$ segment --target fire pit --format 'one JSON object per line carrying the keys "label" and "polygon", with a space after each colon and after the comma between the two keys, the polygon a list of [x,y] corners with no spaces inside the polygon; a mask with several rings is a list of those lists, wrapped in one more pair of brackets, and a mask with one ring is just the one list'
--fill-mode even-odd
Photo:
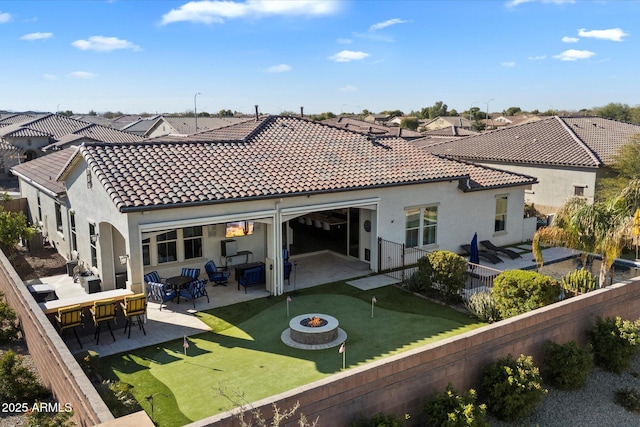
{"label": "fire pit", "polygon": [[328,348],[339,345],[346,340],[346,334],[343,330],[339,328],[339,323],[337,319],[329,315],[323,314],[304,314],[291,319],[289,323],[289,329],[285,330],[282,335],[282,340],[289,345],[298,348],[304,348],[313,349]]}

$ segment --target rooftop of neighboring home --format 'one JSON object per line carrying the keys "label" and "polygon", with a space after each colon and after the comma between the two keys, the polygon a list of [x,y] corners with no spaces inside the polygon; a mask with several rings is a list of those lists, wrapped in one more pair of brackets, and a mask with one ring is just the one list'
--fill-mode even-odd
{"label": "rooftop of neighboring home", "polygon": [[142,138],[136,135],[115,129],[99,125],[78,120],[62,115],[49,113],[28,118],[0,128],[0,138],[18,137],[41,136],[49,137],[53,142],[57,142],[70,135],[75,135],[105,142],[131,142],[143,140]]}
{"label": "rooftop of neighboring home", "polygon": [[63,180],[67,173],[80,158],[84,158],[121,212],[233,201],[374,188],[458,179],[464,192],[491,188],[529,185],[536,182],[535,178],[435,156],[398,138],[376,140],[359,133],[299,118],[269,116],[263,118],[189,136],[169,136],[142,142],[116,144],[84,143],[67,163],[61,151],[56,159],[45,156],[17,166],[12,170],[33,181],[39,165],[46,163],[58,171],[58,178]]}
{"label": "rooftop of neighboring home", "polygon": [[396,127],[390,127],[383,125],[377,125],[372,123],[346,116],[341,116],[324,120],[323,119],[322,123],[369,135],[373,135],[381,137],[397,137],[405,139],[412,139],[422,137],[421,133],[404,128]]}
{"label": "rooftop of neighboring home", "polygon": [[71,147],[63,150],[56,151],[31,161],[25,162],[12,168],[12,172],[16,175],[29,180],[35,185],[56,196],[62,195],[67,191],[62,181],[57,180],[58,175],[63,167],[70,160],[77,150],[77,147]]}
{"label": "rooftop of neighboring home", "polygon": [[553,116],[545,119],[454,140],[440,141],[433,140],[433,144],[425,144],[424,148],[430,152],[451,158],[465,159],[472,161],[498,161],[503,162],[571,166],[597,168],[610,163],[615,153],[628,142],[631,135],[640,134],[640,125],[598,117],[565,117]]}
{"label": "rooftop of neighboring home", "polygon": [[[198,117],[197,120],[198,132],[210,129],[216,129],[243,122],[254,120],[254,117]],[[175,128],[178,134],[184,135],[196,133],[194,117],[174,116],[162,116],[171,126]]]}
{"label": "rooftop of neighboring home", "polygon": [[452,126],[463,128],[467,128],[467,129],[471,126],[471,122],[466,118],[462,116],[440,116],[433,119],[427,120],[422,120],[419,126],[427,126],[434,122],[443,121],[448,123]]}

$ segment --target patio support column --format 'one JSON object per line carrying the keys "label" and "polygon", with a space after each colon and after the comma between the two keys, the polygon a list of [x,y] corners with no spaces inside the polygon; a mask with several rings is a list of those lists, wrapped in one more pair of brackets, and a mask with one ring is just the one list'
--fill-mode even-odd
{"label": "patio support column", "polygon": [[283,268],[282,249],[283,245],[282,224],[281,199],[275,202],[275,212],[273,224],[273,232],[274,234],[272,252],[273,250],[274,272],[266,272],[269,274],[273,274],[273,296],[282,295],[284,291],[283,286],[284,282],[283,277]]}

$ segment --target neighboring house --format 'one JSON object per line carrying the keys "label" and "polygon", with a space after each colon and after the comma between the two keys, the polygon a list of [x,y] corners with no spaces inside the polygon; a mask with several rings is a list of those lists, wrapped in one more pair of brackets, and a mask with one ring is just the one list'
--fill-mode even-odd
{"label": "neighboring house", "polygon": [[514,116],[500,116],[492,118],[493,125],[497,128],[501,128],[511,126],[529,123],[545,119],[550,117],[530,114],[519,114]]}
{"label": "neighboring house", "polygon": [[62,115],[48,113],[30,117],[26,114],[19,120],[12,124],[0,127],[0,139],[5,149],[0,152],[1,159],[4,164],[4,171],[8,173],[11,167],[19,163],[32,160],[43,155],[46,149],[59,149],[74,145],[78,145],[85,141],[122,142],[140,141],[142,138],[132,134],[111,128],[81,121]]}
{"label": "neighboring house", "polygon": [[409,129],[396,127],[390,127],[383,125],[377,125],[350,117],[344,116],[337,117],[324,120],[321,123],[338,127],[372,136],[381,137],[397,137],[409,140],[419,138],[423,136],[420,132],[414,131]]}
{"label": "neighboring house", "polygon": [[387,114],[369,114],[362,119],[366,122],[382,125],[383,125],[393,118],[393,117]]}
{"label": "neighboring house", "polygon": [[[197,132],[200,132],[212,129],[216,129],[244,122],[252,120],[254,119],[251,117],[197,117]],[[196,133],[196,122],[195,117],[169,116],[163,116],[164,121],[175,130],[169,133],[164,133],[163,135],[175,134],[180,135],[188,135]],[[161,136],[156,133],[151,136]]]}
{"label": "neighboring house", "polygon": [[562,117],[554,116],[545,119],[464,138],[422,145],[429,152],[455,159],[462,159],[476,163],[536,177],[539,182],[535,187],[527,188],[526,201],[534,204],[539,211],[549,214],[554,212],[569,198],[573,196],[585,197],[589,202],[593,202],[597,181],[609,172],[607,166],[611,164],[613,155],[628,142],[631,135],[640,134],[640,125],[596,117]]}
{"label": "neighboring house", "polygon": [[[362,134],[295,117],[271,116],[185,137],[169,136],[149,141],[117,144],[85,143],[74,151],[64,150],[12,168],[20,180],[21,194],[28,199],[32,217],[42,218],[50,241],[55,241],[58,251],[67,258],[76,250],[80,261],[101,278],[103,291],[115,288],[115,275],[127,271],[129,289],[142,291],[144,273],[157,269],[164,278],[175,274],[183,267],[203,267],[209,259],[232,264],[246,261],[222,256],[230,235],[235,232],[235,249],[248,252],[246,260],[264,261],[267,266],[267,287],[275,296],[283,292],[281,248],[290,248],[293,254],[300,243],[326,231],[322,227],[301,235],[292,232],[292,223],[311,216],[325,221],[334,242],[340,242],[342,255],[366,262],[374,272],[378,269],[378,238],[405,243],[407,247],[459,251],[459,245],[470,241],[474,233],[497,244],[509,244],[531,238],[536,227],[527,230],[524,217],[524,188],[537,182],[534,178],[433,155],[399,138],[374,139]],[[52,172],[43,174],[40,165],[50,167]]]}
{"label": "neighboring house", "polygon": [[460,128],[471,129],[472,123],[470,120],[461,116],[440,116],[420,124],[420,129],[424,129],[425,132],[430,131],[448,128],[450,128],[453,126]]}

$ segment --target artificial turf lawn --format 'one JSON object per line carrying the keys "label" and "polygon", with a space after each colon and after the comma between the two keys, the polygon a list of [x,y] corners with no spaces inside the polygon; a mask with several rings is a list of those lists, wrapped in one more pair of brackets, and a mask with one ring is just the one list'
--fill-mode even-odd
{"label": "artificial turf lawn", "polygon": [[[346,342],[346,359],[347,369],[476,328],[485,325],[464,314],[390,286],[370,291],[362,291],[340,282],[298,291],[289,304],[289,318],[286,312],[286,295],[255,300],[198,313],[199,317],[212,328],[212,332],[202,333],[188,338],[189,346],[185,357],[182,339],[100,359],[105,377],[121,380],[132,385],[134,396],[149,414],[151,405],[144,398],[154,394],[154,417],[159,426],[180,426],[227,410],[235,406],[218,391],[222,386],[230,397],[234,392],[243,393],[245,402],[252,402],[326,377],[341,371],[342,357],[337,348],[311,351],[291,348],[283,343],[280,337],[292,317],[307,313],[324,313],[337,318],[348,335]],[[373,295],[377,300],[372,319],[371,310]]]}

